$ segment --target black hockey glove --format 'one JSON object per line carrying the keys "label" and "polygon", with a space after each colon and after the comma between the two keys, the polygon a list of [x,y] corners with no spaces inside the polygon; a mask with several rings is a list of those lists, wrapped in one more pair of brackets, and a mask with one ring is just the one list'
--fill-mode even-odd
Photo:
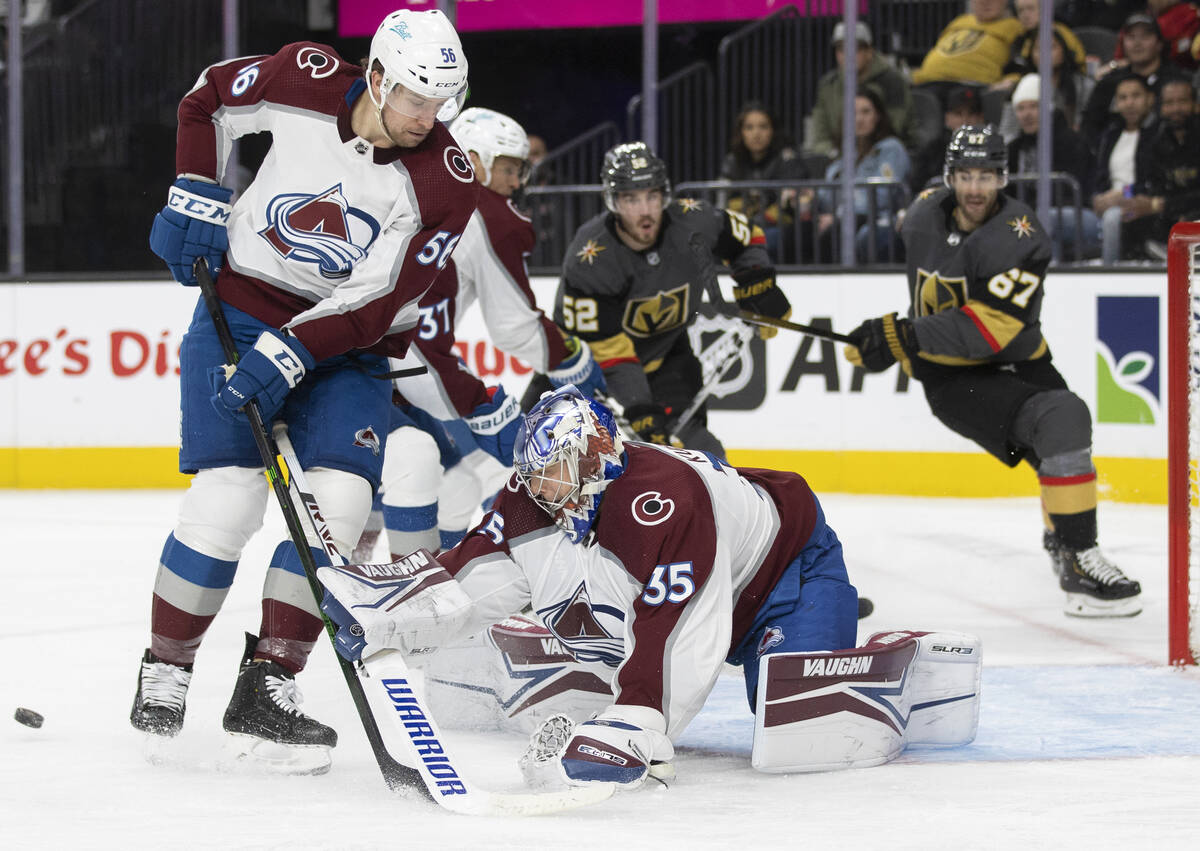
{"label": "black hockey glove", "polygon": [[846,358],[857,366],[861,366],[868,372],[881,372],[899,360],[904,371],[911,375],[911,360],[916,357],[919,347],[911,321],[892,313],[880,318],[867,320],[847,334],[854,341],[846,350]]}
{"label": "black hockey glove", "polygon": [[668,446],[682,447],[682,443],[669,432],[667,425],[667,418],[665,410],[661,405],[654,403],[634,404],[625,409],[625,415],[629,422],[630,426],[640,439],[646,442]]}
{"label": "black hockey glove", "polygon": [[[757,268],[734,273],[734,297],[740,309],[777,319],[788,319],[791,314],[790,304],[787,298],[777,286],[773,269]],[[770,326],[760,326],[758,330],[762,339],[768,339],[778,334],[778,329]]]}

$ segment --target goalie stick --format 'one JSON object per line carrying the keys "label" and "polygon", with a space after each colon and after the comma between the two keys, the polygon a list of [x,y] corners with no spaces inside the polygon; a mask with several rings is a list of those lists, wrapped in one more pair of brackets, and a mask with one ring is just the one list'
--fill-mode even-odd
{"label": "goalie stick", "polygon": [[[612,785],[574,788],[559,792],[533,793],[502,793],[485,791],[466,781],[456,768],[416,685],[411,682],[406,661],[398,651],[382,651],[355,665],[336,653],[337,658],[379,768],[390,790],[415,789],[450,811],[475,815],[537,815],[557,812],[602,801],[614,793]],[[319,603],[324,591],[316,575],[317,567],[292,494],[294,488],[305,511],[313,536],[334,564],[347,564],[337,550],[319,507],[307,486],[283,424],[277,424],[274,436],[268,433],[256,401],[243,406],[268,478],[301,561],[309,586]],[[199,258],[194,266],[207,311],[215,326],[226,358],[235,366],[239,355],[205,259]],[[333,643],[337,627],[322,613],[327,635]],[[414,768],[396,757],[403,752],[420,768]]]}

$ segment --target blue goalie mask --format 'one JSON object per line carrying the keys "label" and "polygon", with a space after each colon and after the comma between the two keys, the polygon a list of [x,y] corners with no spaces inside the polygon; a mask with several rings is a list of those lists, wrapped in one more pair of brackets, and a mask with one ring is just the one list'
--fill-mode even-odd
{"label": "blue goalie mask", "polygon": [[517,434],[514,451],[514,460],[518,478],[534,500],[554,518],[555,523],[575,543],[581,542],[592,526],[605,488],[624,471],[623,444],[611,410],[598,402],[585,398],[574,385],[568,384],[551,393],[545,394],[523,419]]}

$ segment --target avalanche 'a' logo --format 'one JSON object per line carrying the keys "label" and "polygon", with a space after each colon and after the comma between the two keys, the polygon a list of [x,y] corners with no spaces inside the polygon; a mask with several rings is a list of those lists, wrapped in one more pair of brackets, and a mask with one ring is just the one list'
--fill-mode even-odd
{"label": "avalanche 'a' logo", "polygon": [[[537,615],[566,648],[581,662],[600,662],[610,667],[616,667],[624,658],[623,640],[621,636],[621,625],[624,620],[624,612],[614,606],[592,603],[585,583],[581,583],[570,596],[538,610]],[[611,627],[607,629],[602,621],[607,621]]]}
{"label": "avalanche 'a' logo", "polygon": [[366,256],[367,250],[379,233],[380,224],[365,212],[348,204],[340,183],[318,194],[283,194],[275,196],[267,206],[266,215],[269,225],[258,233],[285,259],[317,264],[322,277],[334,279],[347,276],[355,264]]}

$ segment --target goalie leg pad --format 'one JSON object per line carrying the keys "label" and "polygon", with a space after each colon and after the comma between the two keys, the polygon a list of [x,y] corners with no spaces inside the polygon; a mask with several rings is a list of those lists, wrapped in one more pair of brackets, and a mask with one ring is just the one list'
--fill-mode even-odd
{"label": "goalie leg pad", "polygon": [[959,745],[973,740],[978,720],[980,660],[979,639],[961,634],[898,631],[875,634],[863,647],[826,653],[779,653],[764,657],[759,681],[752,765],[763,772],[805,772],[874,766],[893,760],[908,743]]}

